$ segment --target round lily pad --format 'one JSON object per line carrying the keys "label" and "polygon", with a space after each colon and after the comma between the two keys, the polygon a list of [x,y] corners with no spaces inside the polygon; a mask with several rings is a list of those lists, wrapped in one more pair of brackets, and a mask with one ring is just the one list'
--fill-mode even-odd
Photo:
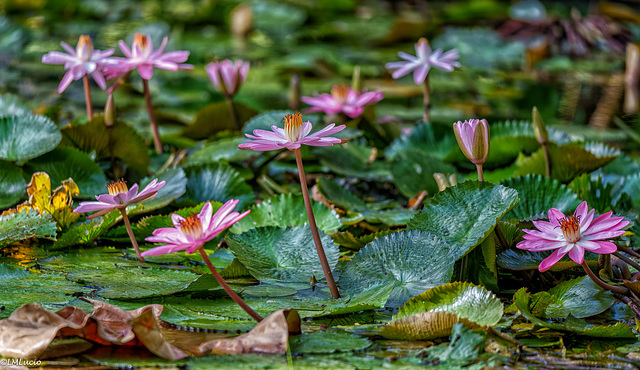
{"label": "round lily pad", "polygon": [[55,148],[61,140],[61,134],[54,122],[45,116],[28,114],[26,115],[0,117],[0,159],[12,161],[22,162],[48,152]]}
{"label": "round lily pad", "polygon": [[345,352],[349,351],[362,350],[368,347],[372,344],[370,340],[351,333],[332,331],[317,331],[307,334],[303,334],[299,336],[291,337],[289,342],[291,347],[291,352],[298,354],[324,353]]}

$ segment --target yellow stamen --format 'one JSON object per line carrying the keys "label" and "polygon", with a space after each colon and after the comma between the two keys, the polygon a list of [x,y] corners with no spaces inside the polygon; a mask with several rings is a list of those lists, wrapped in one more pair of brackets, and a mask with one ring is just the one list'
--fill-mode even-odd
{"label": "yellow stamen", "polygon": [[345,102],[350,89],[348,85],[344,84],[340,84],[338,85],[333,85],[331,89],[331,94],[333,98],[337,101],[341,102]]}
{"label": "yellow stamen", "polygon": [[203,230],[201,222],[198,216],[195,214],[190,216],[183,221],[180,222],[180,227],[183,233],[196,239],[202,236]]}
{"label": "yellow stamen", "polygon": [[560,226],[566,241],[569,243],[574,243],[580,240],[580,217],[570,216],[559,220]]}
{"label": "yellow stamen", "polygon": [[108,191],[110,195],[117,195],[121,193],[125,193],[128,192],[128,188],[125,181],[121,179],[119,180],[107,185]]}
{"label": "yellow stamen", "polygon": [[285,138],[291,142],[297,142],[301,137],[303,124],[302,120],[301,113],[297,112],[292,115],[287,114],[285,117]]}

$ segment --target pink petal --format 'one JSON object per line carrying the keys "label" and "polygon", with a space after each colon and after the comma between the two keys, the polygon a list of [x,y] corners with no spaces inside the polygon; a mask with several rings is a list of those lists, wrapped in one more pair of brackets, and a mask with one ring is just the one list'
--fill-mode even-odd
{"label": "pink petal", "polygon": [[185,220],[185,218],[178,214],[172,214],[171,217],[172,222],[175,227],[179,229],[181,225]]}
{"label": "pink petal", "polygon": [[109,204],[101,202],[81,202],[78,207],[74,209],[74,213],[83,213],[109,209],[110,210],[115,209],[115,206],[113,204]]}
{"label": "pink petal", "polygon": [[71,70],[66,72],[61,81],[58,88],[58,93],[62,93],[70,84],[73,80],[73,73]]}
{"label": "pink petal", "polygon": [[560,226],[559,220],[565,218],[564,214],[558,210],[554,208],[551,208],[548,212],[549,223],[550,222],[555,225]]}
{"label": "pink petal", "polygon": [[205,234],[207,229],[209,229],[211,223],[212,217],[213,212],[211,203],[207,202],[203,207],[200,212],[198,218],[199,218],[202,225],[203,230],[205,230]]}
{"label": "pink petal", "polygon": [[240,201],[236,199],[231,199],[218,209],[218,211],[214,214],[208,229],[215,229],[223,222],[225,217],[230,214]]}
{"label": "pink petal", "polygon": [[153,74],[153,65],[151,64],[146,63],[139,65],[137,68],[138,72],[141,77],[142,78],[148,80],[152,78]]}
{"label": "pink petal", "polygon": [[56,51],[52,51],[44,55],[43,54],[41,61],[46,64],[63,64],[71,62],[72,63],[76,62],[75,56],[70,55],[60,52]]}
{"label": "pink petal", "polygon": [[421,85],[424,82],[429,71],[429,65],[422,65],[416,69],[413,76],[414,77],[414,81],[417,85]]}
{"label": "pink petal", "polygon": [[419,64],[411,63],[406,63],[405,65],[400,67],[392,73],[392,78],[397,79],[403,76],[404,76],[420,67],[420,65]]}
{"label": "pink petal", "polygon": [[575,262],[581,265],[584,259],[584,249],[578,245],[576,244],[569,252],[569,257]]}
{"label": "pink petal", "polygon": [[103,73],[100,71],[96,71],[92,73],[91,74],[91,75],[96,82],[99,87],[103,90],[107,89],[106,88],[106,82]]}
{"label": "pink petal", "polygon": [[582,239],[576,243],[585,249],[596,253],[603,254],[607,254],[612,253],[617,251],[617,247],[614,243],[607,241],[591,241]]}
{"label": "pink petal", "polygon": [[574,215],[575,217],[580,219],[581,220],[586,218],[588,209],[587,202],[585,201],[583,201],[576,209],[574,213]]}
{"label": "pink petal", "polygon": [[540,272],[544,272],[551,268],[554,264],[558,262],[566,253],[567,252],[561,253],[559,252],[562,250],[556,250],[556,251],[552,253],[549,257],[545,258],[539,266],[539,268],[538,268]]}
{"label": "pink petal", "polygon": [[180,251],[189,248],[192,244],[182,244],[176,245],[169,244],[157,247],[145,251],[140,254],[144,257],[150,256],[154,256],[172,253]]}
{"label": "pink petal", "polygon": [[122,40],[121,39],[118,43],[120,49],[127,59],[128,58],[132,58],[132,54],[131,50],[127,44]]}

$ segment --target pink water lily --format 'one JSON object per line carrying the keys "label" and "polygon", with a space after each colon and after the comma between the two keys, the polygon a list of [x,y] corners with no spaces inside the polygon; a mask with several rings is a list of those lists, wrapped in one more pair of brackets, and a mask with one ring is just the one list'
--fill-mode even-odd
{"label": "pink water lily", "polygon": [[164,37],[159,48],[153,51],[153,42],[150,37],[144,34],[135,33],[131,48],[121,39],[118,44],[125,57],[112,58],[115,62],[110,65],[106,72],[108,78],[114,78],[136,69],[141,77],[146,80],[152,79],[153,73],[153,67],[169,71],[186,70],[190,70],[194,67],[189,64],[181,64],[188,59],[190,51],[175,51],[163,53],[169,37]]}
{"label": "pink water lily", "polygon": [[401,52],[397,54],[405,61],[392,62],[385,64],[386,68],[391,69],[396,69],[392,74],[393,79],[397,79],[413,71],[414,82],[419,85],[424,82],[431,67],[447,71],[451,71],[456,67],[460,67],[460,63],[456,60],[460,57],[456,48],[443,53],[442,49],[438,49],[432,52],[428,42],[425,38],[421,38],[415,45],[416,56]]}
{"label": "pink water lily", "polygon": [[154,197],[161,188],[165,185],[165,181],[158,182],[155,178],[138,194],[139,185],[135,184],[129,189],[124,181],[120,180],[108,185],[108,193],[96,196],[97,201],[85,202],[81,202],[79,206],[73,210],[78,213],[100,211],[87,217],[89,219],[104,215],[116,209],[124,210],[131,204],[138,203]]}
{"label": "pink water lily", "polygon": [[250,139],[245,143],[239,145],[239,149],[249,149],[257,151],[264,151],[275,150],[285,148],[292,150],[300,149],[301,144],[315,146],[330,146],[347,142],[349,139],[341,139],[329,136],[344,129],[345,125],[336,126],[332,123],[316,133],[310,134],[313,125],[308,121],[303,123],[301,114],[299,112],[292,115],[286,115],[284,129],[276,126],[271,127],[272,131],[257,129],[253,131],[253,135],[249,134],[244,134]]}
{"label": "pink water lily", "polygon": [[212,62],[206,65],[205,69],[209,77],[216,89],[226,96],[231,97],[235,96],[239,89],[246,79],[250,67],[250,63],[238,59],[235,63],[230,60],[224,60],[220,62]]}
{"label": "pink water lily", "polygon": [[454,134],[461,150],[466,157],[472,162],[477,165],[485,162],[488,156],[490,147],[489,142],[490,138],[489,133],[489,127],[487,121],[484,119],[471,119],[463,122],[459,121],[453,124]]}
{"label": "pink water lily", "polygon": [[94,50],[92,42],[89,36],[81,35],[75,50],[65,42],[60,43],[67,53],[52,51],[42,57],[42,63],[49,64],[63,64],[66,72],[61,81],[58,88],[58,93],[62,93],[71,83],[72,81],[81,79],[86,75],[91,75],[101,89],[105,90],[106,86],[105,77],[103,73],[103,69],[109,62],[109,56],[114,53],[114,49],[109,49],[104,51]]}
{"label": "pink water lily", "polygon": [[612,217],[611,211],[594,218],[595,210],[588,210],[587,201],[580,204],[572,215],[566,216],[554,207],[548,211],[549,221],[534,221],[534,225],[538,230],[531,230],[525,229],[524,241],[517,244],[517,248],[535,252],[555,250],[550,256],[543,260],[539,267],[540,272],[545,272],[568,253],[570,259],[579,264],[583,263],[585,250],[601,254],[609,254],[617,251],[617,246],[613,243],[606,240],[623,235],[625,231],[621,229],[628,225],[629,221],[623,221],[623,217]]}
{"label": "pink water lily", "polygon": [[153,248],[142,253],[142,256],[152,256],[176,252],[184,250],[188,253],[192,253],[226,229],[249,214],[249,210],[243,213],[236,212],[232,212],[237,205],[239,201],[233,199],[228,201],[213,215],[213,207],[209,201],[205,204],[199,214],[195,214],[185,218],[177,214],[172,214],[171,218],[174,225],[174,227],[156,229],[151,237],[146,238],[147,241],[166,244]]}
{"label": "pink water lily", "polygon": [[322,94],[312,97],[302,97],[301,101],[312,106],[304,110],[305,113],[322,112],[329,114],[334,114],[343,113],[351,118],[355,118],[361,115],[364,110],[364,106],[375,103],[383,99],[383,93],[380,91],[375,91],[358,93],[353,89],[346,85],[334,85],[331,90],[331,94]]}

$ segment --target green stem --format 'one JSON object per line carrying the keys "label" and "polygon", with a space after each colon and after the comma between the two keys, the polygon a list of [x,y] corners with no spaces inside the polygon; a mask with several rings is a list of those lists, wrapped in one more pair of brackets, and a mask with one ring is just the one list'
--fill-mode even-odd
{"label": "green stem", "polygon": [[621,260],[633,267],[637,270],[640,271],[640,264],[639,264],[627,257],[618,252],[614,252],[613,254]]}
{"label": "green stem", "polygon": [[145,262],[144,258],[141,255],[140,249],[134,235],[132,230],[131,225],[126,212],[126,208],[119,208],[120,212],[121,212],[126,229],[136,253],[139,261],[141,262]]}
{"label": "green stem", "polygon": [[424,80],[423,87],[423,101],[424,105],[423,122],[428,123],[430,118],[430,109],[431,105],[430,100],[430,95],[429,78],[428,73]]}
{"label": "green stem", "polygon": [[93,118],[93,110],[91,94],[90,88],[89,79],[88,75],[85,74],[83,78],[83,82],[85,97],[85,102],[88,119],[91,121]]}
{"label": "green stem", "polygon": [[545,162],[545,176],[547,177],[551,177],[551,164],[550,155],[548,147],[549,146],[545,143],[546,144],[542,144],[542,148]]}
{"label": "green stem", "polygon": [[241,129],[237,114],[231,97],[227,96],[225,98],[233,122],[236,130],[240,131]]}
{"label": "green stem", "polygon": [[340,298],[340,293],[339,293],[328,262],[319,234],[315,220],[310,200],[306,178],[302,163],[300,149],[293,149],[295,156],[299,173],[300,181],[302,189],[303,198],[313,238],[325,277],[333,298]]}

